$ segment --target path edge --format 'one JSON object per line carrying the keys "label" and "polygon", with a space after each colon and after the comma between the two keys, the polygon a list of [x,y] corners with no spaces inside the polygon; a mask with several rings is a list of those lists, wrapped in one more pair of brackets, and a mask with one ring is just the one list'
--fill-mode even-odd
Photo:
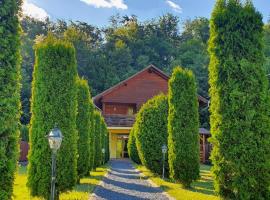
{"label": "path edge", "polygon": [[139,166],[131,160],[131,162],[133,166],[135,169],[135,171],[139,173],[140,175],[140,176],[144,177],[147,182],[153,187],[160,188],[160,189],[162,192],[161,194],[165,196],[170,200],[176,200],[174,199],[176,198],[172,197],[158,185],[154,182],[147,176],[142,172],[139,170],[138,170],[136,166]]}

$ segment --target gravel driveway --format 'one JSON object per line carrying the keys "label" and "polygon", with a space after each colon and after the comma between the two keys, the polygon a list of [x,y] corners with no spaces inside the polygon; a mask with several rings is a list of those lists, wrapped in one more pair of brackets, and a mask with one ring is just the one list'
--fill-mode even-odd
{"label": "gravel driveway", "polygon": [[165,200],[170,199],[166,196],[165,196],[163,192],[160,188],[152,186],[148,181],[141,177],[139,172],[135,170],[135,169],[129,160],[111,160],[110,163],[111,169],[107,176],[105,176],[101,185],[97,186],[93,194],[89,199],[96,200],[101,200],[105,199],[112,200],[133,200],[146,199]]}

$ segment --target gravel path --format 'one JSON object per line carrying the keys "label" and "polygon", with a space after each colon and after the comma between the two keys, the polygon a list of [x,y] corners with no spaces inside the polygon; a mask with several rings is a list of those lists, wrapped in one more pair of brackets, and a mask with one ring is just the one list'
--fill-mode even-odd
{"label": "gravel path", "polygon": [[147,199],[164,200],[168,200],[169,198],[163,194],[160,188],[152,186],[148,181],[141,177],[139,172],[135,170],[135,169],[129,160],[111,160],[110,163],[111,169],[107,176],[103,180],[102,184],[97,187],[94,192],[90,199],[95,200],[132,200]]}

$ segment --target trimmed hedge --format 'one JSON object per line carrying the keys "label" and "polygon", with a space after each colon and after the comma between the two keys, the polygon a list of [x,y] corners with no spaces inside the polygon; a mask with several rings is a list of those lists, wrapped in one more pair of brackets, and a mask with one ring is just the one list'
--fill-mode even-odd
{"label": "trimmed hedge", "polygon": [[99,112],[98,111],[94,111],[94,123],[95,125],[94,130],[95,150],[94,163],[93,168],[95,171],[97,167],[101,165],[101,144],[101,133],[100,135],[101,129],[101,116]]}
{"label": "trimmed hedge", "polygon": [[50,193],[51,171],[51,151],[46,136],[56,124],[61,130],[64,137],[62,143],[61,147],[58,151],[57,156],[57,176],[56,180],[57,196],[60,192],[72,189],[77,180],[77,141],[78,137],[76,127],[77,99],[77,72],[75,54],[75,48],[69,43],[55,39],[50,33],[47,38],[35,45],[35,57],[36,57],[33,76],[32,89],[32,94],[31,113],[32,113],[30,129],[30,147],[28,173],[28,186],[32,196],[41,196],[48,199]]}
{"label": "trimmed hedge", "polygon": [[[153,172],[158,174],[162,174],[162,145],[165,144],[167,145],[167,128],[168,106],[167,97],[164,95],[158,95],[145,103],[141,108],[137,115],[136,120],[134,127],[135,134],[139,156],[142,163],[145,166]],[[167,159],[166,160],[166,173],[168,168]]]}
{"label": "trimmed hedge", "polygon": [[250,0],[242,4],[241,1],[233,0],[227,1],[223,0],[219,0],[216,4],[211,17],[210,26],[210,33],[209,50],[210,56],[209,77],[211,102],[210,111],[211,115],[210,117],[212,138],[212,142],[214,146],[212,153],[214,179],[216,192],[224,199],[270,199],[270,140],[269,101],[268,85],[266,73],[263,67],[264,61],[262,46],[263,28],[262,15],[256,11]]}
{"label": "trimmed hedge", "polygon": [[21,109],[20,100],[20,82],[21,76],[20,72],[21,68],[20,66],[21,62],[20,49],[20,31],[18,15],[21,4],[21,0],[10,0],[8,1],[1,1],[0,10],[0,50],[0,91],[1,95],[0,100],[0,151],[0,200],[6,200],[11,199],[13,188],[14,176],[16,169],[16,165],[18,154],[19,126],[19,122]]}
{"label": "trimmed hedge", "polygon": [[91,129],[91,123],[92,113],[90,93],[88,84],[87,80],[82,79],[78,79],[77,83],[78,85],[77,97],[78,101],[78,112],[76,120],[77,122],[77,127],[79,139],[78,140],[78,156],[79,154],[77,166],[78,175],[79,179],[87,175],[88,175],[90,166],[90,145],[91,137],[90,139]]}
{"label": "trimmed hedge", "polygon": [[135,130],[134,132],[134,128],[132,128],[129,135],[128,144],[127,143],[128,147],[128,153],[131,160],[138,164],[141,164],[140,158],[139,157],[137,148],[136,143],[136,138],[134,134]]}
{"label": "trimmed hedge", "polygon": [[184,187],[189,187],[193,180],[199,179],[199,136],[198,132],[199,128],[199,121],[197,92],[194,74],[190,70],[186,70],[179,67],[176,67],[173,72],[172,76],[169,81],[168,101],[169,103],[168,130],[168,154],[170,173],[170,177],[182,183]]}
{"label": "trimmed hedge", "polygon": [[90,153],[89,158],[89,171],[91,171],[93,169],[94,165],[95,149],[95,128],[94,111],[94,105],[92,100],[91,98],[89,103],[90,107],[90,114],[91,114],[89,119],[91,124],[90,124],[89,141],[89,149]]}

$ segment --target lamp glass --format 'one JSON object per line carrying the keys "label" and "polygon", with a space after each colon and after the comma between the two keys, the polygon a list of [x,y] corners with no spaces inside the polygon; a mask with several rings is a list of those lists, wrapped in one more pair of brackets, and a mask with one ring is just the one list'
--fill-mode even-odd
{"label": "lamp glass", "polygon": [[63,138],[62,134],[59,128],[55,128],[51,130],[48,136],[48,139],[50,147],[52,150],[57,151],[60,147],[62,142],[62,138]]}
{"label": "lamp glass", "polygon": [[167,147],[168,146],[164,145],[162,147],[162,153],[166,153],[167,151]]}

